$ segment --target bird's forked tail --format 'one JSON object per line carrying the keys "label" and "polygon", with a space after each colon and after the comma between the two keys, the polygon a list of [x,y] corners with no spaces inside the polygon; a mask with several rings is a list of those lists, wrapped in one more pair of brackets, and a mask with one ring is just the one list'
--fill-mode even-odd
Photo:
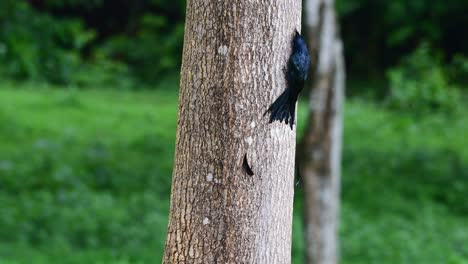
{"label": "bird's forked tail", "polygon": [[270,113],[269,123],[275,122],[273,121],[285,122],[285,124],[289,124],[292,131],[294,125],[295,117],[296,100],[294,100],[291,96],[289,89],[286,89],[275,101],[268,109],[265,113]]}

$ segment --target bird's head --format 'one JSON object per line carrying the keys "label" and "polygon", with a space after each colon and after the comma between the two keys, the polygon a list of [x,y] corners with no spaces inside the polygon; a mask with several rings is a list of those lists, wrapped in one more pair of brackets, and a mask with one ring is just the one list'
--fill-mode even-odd
{"label": "bird's head", "polygon": [[297,29],[295,31],[295,37],[294,35],[295,38],[299,36],[301,36]]}
{"label": "bird's head", "polygon": [[305,41],[298,31],[296,29],[295,34],[293,40],[293,46],[296,47],[304,47],[306,46],[306,42]]}

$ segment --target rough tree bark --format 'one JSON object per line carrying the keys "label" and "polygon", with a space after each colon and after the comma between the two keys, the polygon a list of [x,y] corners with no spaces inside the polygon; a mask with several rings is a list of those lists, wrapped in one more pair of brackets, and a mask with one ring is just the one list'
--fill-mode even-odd
{"label": "rough tree bark", "polygon": [[[295,143],[295,132],[283,123],[267,124],[267,117],[262,114],[285,88],[284,68],[291,51],[291,42],[295,29],[300,29],[301,1],[291,0],[273,0],[251,1],[229,0],[216,1],[202,0],[188,0],[180,89],[178,125],[169,222],[163,263],[290,263],[290,259]],[[249,176],[242,168],[244,153],[255,175]]]}
{"label": "rough tree bark", "polygon": [[307,263],[316,264],[333,264],[338,262],[339,255],[338,248],[338,237],[337,233],[339,216],[339,205],[342,133],[342,107],[344,98],[345,72],[342,45],[339,35],[333,0],[305,0],[306,21],[305,26],[308,33],[308,42],[317,64],[313,78],[310,97],[309,122],[302,143],[300,167],[301,175],[304,179],[305,199],[305,223],[306,257]]}

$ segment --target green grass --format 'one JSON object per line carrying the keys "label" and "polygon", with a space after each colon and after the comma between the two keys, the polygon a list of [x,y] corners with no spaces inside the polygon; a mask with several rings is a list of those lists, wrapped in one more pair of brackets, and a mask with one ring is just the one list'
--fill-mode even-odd
{"label": "green grass", "polygon": [[[2,84],[0,88],[0,264],[89,263],[159,263],[162,255],[166,230],[177,113],[177,94],[175,89],[137,92],[102,90],[88,90],[84,91],[43,88],[25,85]],[[465,138],[468,130],[468,115],[449,117],[437,114],[416,118],[410,115],[389,112],[374,104],[353,100],[346,105],[343,167],[341,224],[340,228],[342,263],[468,263],[468,229],[466,225],[468,214],[468,144]],[[302,195],[299,188],[295,213],[293,257],[295,263],[301,263],[303,251],[301,219]]]}
{"label": "green grass", "polygon": [[169,194],[175,136],[177,109],[177,92],[140,93],[106,91],[73,91],[44,89],[36,90],[29,87],[20,91],[8,87],[0,90],[0,232],[0,263],[63,263],[114,263],[119,260],[135,263],[139,260],[151,263],[162,256],[167,218]]}
{"label": "green grass", "polygon": [[468,193],[468,142],[466,136],[468,129],[468,119],[464,116],[452,117],[436,114],[420,118],[409,115],[387,112],[376,106],[354,101],[348,104],[346,115],[346,127],[344,151],[344,174],[342,184],[342,195],[343,199],[341,225],[343,263],[381,263],[468,263],[468,248],[462,245],[468,244],[468,227],[466,223],[468,212],[466,200]]}

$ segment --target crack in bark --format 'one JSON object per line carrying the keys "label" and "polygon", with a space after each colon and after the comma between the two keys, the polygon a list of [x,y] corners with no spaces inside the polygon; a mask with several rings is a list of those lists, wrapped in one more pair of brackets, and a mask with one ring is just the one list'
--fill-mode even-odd
{"label": "crack in bark", "polygon": [[249,164],[247,158],[247,152],[244,156],[243,161],[243,165],[242,163],[244,171],[250,176],[253,176],[254,174],[254,173]]}

